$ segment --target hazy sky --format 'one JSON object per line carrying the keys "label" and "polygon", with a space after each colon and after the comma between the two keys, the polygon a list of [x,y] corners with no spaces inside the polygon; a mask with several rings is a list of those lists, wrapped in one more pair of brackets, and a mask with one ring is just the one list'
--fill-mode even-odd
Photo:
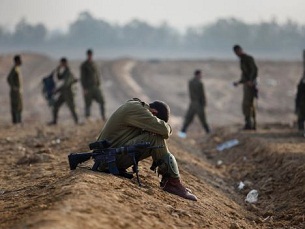
{"label": "hazy sky", "polygon": [[94,17],[108,20],[109,22],[123,24],[135,18],[143,20],[155,25],[159,24],[165,21],[171,25],[181,30],[189,26],[203,25],[214,21],[218,18],[231,17],[235,17],[243,20],[246,22],[258,22],[275,18],[280,22],[284,22],[289,18],[301,24],[305,24],[305,0],[205,0],[0,0],[0,25],[5,25],[11,28],[24,16],[29,23],[43,23],[50,29],[66,29],[70,23],[74,21],[80,12],[85,11],[91,12]]}

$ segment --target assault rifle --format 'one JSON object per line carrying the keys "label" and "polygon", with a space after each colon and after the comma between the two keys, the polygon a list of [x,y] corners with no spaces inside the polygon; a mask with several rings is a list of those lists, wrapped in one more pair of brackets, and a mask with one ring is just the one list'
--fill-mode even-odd
{"label": "assault rifle", "polygon": [[139,186],[141,185],[138,173],[138,162],[136,154],[140,151],[144,149],[152,149],[163,148],[163,145],[159,146],[151,146],[149,142],[143,142],[132,145],[115,148],[110,148],[110,143],[105,140],[89,144],[89,148],[94,151],[87,153],[72,153],[68,155],[69,165],[71,170],[75,170],[78,164],[82,163],[92,158],[94,160],[94,164],[91,171],[97,171],[100,165],[107,165],[110,173],[116,175],[121,174],[119,170],[116,165],[116,155],[123,154],[129,155],[133,161],[133,172],[136,173],[137,179]]}

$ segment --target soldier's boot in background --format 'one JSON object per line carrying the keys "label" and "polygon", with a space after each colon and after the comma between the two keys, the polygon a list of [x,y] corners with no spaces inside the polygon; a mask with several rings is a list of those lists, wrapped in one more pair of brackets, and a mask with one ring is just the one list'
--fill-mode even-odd
{"label": "soldier's boot in background", "polygon": [[90,109],[90,107],[85,107],[85,117],[88,118],[89,118],[91,114]]}
{"label": "soldier's boot in background", "polygon": [[47,123],[49,125],[56,125],[57,123],[58,109],[55,105],[53,108],[53,120]]}
{"label": "soldier's boot in background", "polygon": [[178,132],[178,135],[179,137],[184,139],[184,137],[185,139],[187,135],[186,132],[186,126],[184,125],[181,130],[181,131]]}
{"label": "soldier's boot in background", "polygon": [[257,129],[256,124],[256,119],[254,117],[253,120],[252,129],[255,130]]}
{"label": "soldier's boot in background", "polygon": [[301,131],[305,130],[304,129],[304,120],[302,119],[298,119],[298,129]]}
{"label": "soldier's boot in background", "polygon": [[206,123],[203,127],[205,130],[208,135],[211,131],[210,132],[210,128]]}
{"label": "soldier's boot in background", "polygon": [[11,113],[12,117],[12,122],[13,124],[17,124],[18,123],[17,120],[17,112],[12,111]]}
{"label": "soldier's boot in background", "polygon": [[245,118],[245,125],[243,129],[246,130],[251,130],[252,129],[252,125],[251,118],[247,116]]}
{"label": "soldier's boot in background", "polygon": [[103,105],[100,105],[100,111],[102,119],[104,122],[106,119],[105,114],[105,110]]}
{"label": "soldier's boot in background", "polygon": [[22,121],[22,119],[21,112],[16,112],[16,123],[21,123]]}
{"label": "soldier's boot in background", "polygon": [[193,194],[191,193],[189,189],[185,188],[182,184],[179,175],[179,171],[177,163],[175,158],[172,154],[168,153],[162,158],[161,163],[158,167],[158,174],[162,174],[162,179],[160,183],[160,187],[165,191],[179,196],[183,198],[195,201],[197,201],[197,197]]}
{"label": "soldier's boot in background", "polygon": [[72,114],[75,124],[78,124],[78,117],[75,111],[73,111]]}

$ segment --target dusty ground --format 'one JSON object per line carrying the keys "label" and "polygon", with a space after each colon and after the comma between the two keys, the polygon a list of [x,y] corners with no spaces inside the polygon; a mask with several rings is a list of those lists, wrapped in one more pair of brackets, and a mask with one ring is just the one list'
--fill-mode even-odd
{"label": "dusty ground", "polygon": [[[41,55],[24,54],[23,74],[25,79],[24,91],[25,97],[24,126],[11,126],[10,121],[8,91],[5,77],[11,66],[10,56],[1,56],[0,61],[0,161],[1,168],[0,179],[0,228],[7,228],[256,228],[305,228],[304,184],[305,166],[304,139],[293,127],[294,119],[293,111],[295,88],[302,71],[301,63],[258,61],[260,72],[259,129],[255,132],[246,132],[240,131],[242,120],[240,109],[240,88],[233,88],[230,83],[239,77],[238,63],[234,61],[156,61],[142,61],[127,59],[112,61],[98,61],[103,75],[103,88],[107,103],[108,117],[114,109],[129,98],[139,97],[145,100],[161,99],[167,102],[171,107],[173,115],[171,121],[175,131],[169,142],[170,151],[177,157],[183,182],[197,195],[199,202],[191,202],[161,191],[158,186],[159,178],[149,170],[151,160],[140,162],[140,177],[144,187],[138,187],[135,179],[129,180],[87,170],[91,163],[71,172],[68,167],[67,156],[70,152],[87,152],[87,144],[93,141],[104,124],[99,119],[96,103],[93,107],[93,119],[88,121],[83,120],[83,103],[80,87],[77,96],[78,112],[83,121],[82,125],[76,126],[72,122],[68,109],[64,107],[60,110],[59,126],[50,128],[44,124],[51,119],[50,112],[40,93],[40,79],[54,68],[58,62]],[[186,83],[195,68],[203,69],[205,76],[204,80],[208,99],[207,115],[214,132],[208,136],[203,133],[197,119],[189,129],[188,136],[183,142],[176,135],[182,121],[188,102]],[[231,139],[239,139],[240,145],[220,152],[215,149],[218,144]],[[258,203],[250,204],[245,202],[246,194],[253,189],[259,190]],[[71,66],[77,78],[79,61],[72,61]],[[241,180],[245,183],[244,189],[240,190],[236,187]]]}

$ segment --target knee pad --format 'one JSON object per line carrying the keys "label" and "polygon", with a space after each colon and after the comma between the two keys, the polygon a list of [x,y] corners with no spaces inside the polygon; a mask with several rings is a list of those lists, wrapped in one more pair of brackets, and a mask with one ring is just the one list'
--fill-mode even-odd
{"label": "knee pad", "polygon": [[179,172],[178,165],[174,156],[170,153],[167,154],[163,156],[165,157],[162,158],[162,162],[158,167],[158,174],[160,174],[164,176],[169,176],[174,178],[178,178],[179,176]]}

